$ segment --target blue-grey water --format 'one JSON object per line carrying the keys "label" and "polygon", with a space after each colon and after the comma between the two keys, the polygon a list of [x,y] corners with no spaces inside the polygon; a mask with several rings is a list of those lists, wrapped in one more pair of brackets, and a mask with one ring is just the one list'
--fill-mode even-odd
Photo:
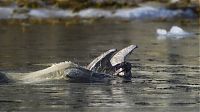
{"label": "blue-grey water", "polygon": [[178,39],[173,38],[163,39],[158,39],[156,33],[157,28],[169,28],[174,25],[180,26],[187,31],[199,33],[199,23],[195,20],[187,24],[181,24],[176,21],[172,22],[152,22],[130,21],[132,22],[111,20],[92,22],[88,19],[78,24],[69,25],[65,23],[59,24],[31,24],[27,23],[17,24],[11,24],[0,22],[0,71],[13,72],[28,72],[43,69],[45,64],[61,62],[62,61],[72,61],[81,65],[86,65],[101,53],[109,49],[114,48],[120,49],[134,43],[140,47],[127,59],[132,63],[133,78],[131,83],[120,83],[118,82],[110,84],[92,83],[71,83],[64,81],[40,84],[6,84],[0,85],[0,111],[14,112],[17,111],[49,111],[91,112],[154,112],[198,112],[200,109],[200,88],[199,43],[200,35]]}

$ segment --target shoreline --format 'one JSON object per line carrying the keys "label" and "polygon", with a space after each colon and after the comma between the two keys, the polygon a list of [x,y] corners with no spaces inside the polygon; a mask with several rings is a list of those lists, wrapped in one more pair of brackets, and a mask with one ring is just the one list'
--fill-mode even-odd
{"label": "shoreline", "polygon": [[18,20],[35,19],[65,19],[78,18],[82,19],[89,18],[104,18],[108,19],[113,18],[111,19],[134,20],[164,20],[185,19],[193,19],[200,18],[200,5],[198,0],[171,0],[167,1],[163,0],[87,0],[83,1],[79,0],[47,0],[49,1],[41,0],[29,0],[31,1],[18,0],[14,1],[10,0],[2,0],[0,3],[0,20],[8,19],[6,20],[14,19]]}
{"label": "shoreline", "polygon": [[89,18],[112,18],[128,20],[164,20],[183,19],[192,19],[199,18],[199,15],[194,12],[190,9],[184,9],[186,10],[178,9],[173,10],[171,9],[163,8],[159,8],[148,6],[140,6],[142,7],[130,8],[124,8],[112,10],[96,8],[89,8],[78,11],[79,12],[74,12],[74,11],[70,9],[50,8],[41,8],[33,9],[21,8],[15,7],[17,8],[11,7],[0,7],[0,20],[11,19],[16,19],[20,20],[29,19],[59,19],[78,18],[84,18],[82,19]]}

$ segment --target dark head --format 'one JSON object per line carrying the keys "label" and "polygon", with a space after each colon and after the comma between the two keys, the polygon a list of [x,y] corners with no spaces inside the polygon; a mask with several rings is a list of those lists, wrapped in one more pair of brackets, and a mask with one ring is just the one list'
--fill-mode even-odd
{"label": "dark head", "polygon": [[116,65],[115,67],[115,71],[114,75],[116,75],[124,78],[125,81],[131,81],[132,76],[131,71],[131,66],[132,68],[131,63],[127,62],[123,62],[121,63]]}

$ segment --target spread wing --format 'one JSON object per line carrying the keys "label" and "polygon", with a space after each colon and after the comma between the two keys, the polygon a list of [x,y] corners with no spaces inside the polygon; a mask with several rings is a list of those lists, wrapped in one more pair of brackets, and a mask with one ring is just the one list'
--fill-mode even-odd
{"label": "spread wing", "polygon": [[132,51],[136,48],[138,47],[135,45],[131,45],[123,49],[118,52],[112,57],[110,61],[112,66],[114,66],[121,63],[125,61],[127,56],[130,54],[131,54]]}
{"label": "spread wing", "polygon": [[109,50],[106,52],[105,52],[93,60],[86,68],[90,70],[95,71],[102,72],[107,70],[105,69],[112,67],[111,62],[110,64],[110,60],[113,55],[117,50],[115,49],[111,49]]}

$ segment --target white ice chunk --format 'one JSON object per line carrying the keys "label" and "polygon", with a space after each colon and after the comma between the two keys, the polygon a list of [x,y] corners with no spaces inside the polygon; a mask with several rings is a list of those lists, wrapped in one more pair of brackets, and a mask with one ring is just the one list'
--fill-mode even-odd
{"label": "white ice chunk", "polygon": [[160,35],[167,35],[167,31],[164,29],[157,29],[157,34]]}
{"label": "white ice chunk", "polygon": [[159,39],[164,39],[162,38],[171,37],[180,38],[189,37],[194,35],[194,33],[187,32],[185,31],[181,28],[177,26],[172,26],[170,30],[167,32],[167,30],[163,29],[157,29],[157,32],[156,30]]}
{"label": "white ice chunk", "polygon": [[181,28],[177,26],[174,26],[170,29],[169,34],[174,35],[186,35],[191,34],[185,31]]}

